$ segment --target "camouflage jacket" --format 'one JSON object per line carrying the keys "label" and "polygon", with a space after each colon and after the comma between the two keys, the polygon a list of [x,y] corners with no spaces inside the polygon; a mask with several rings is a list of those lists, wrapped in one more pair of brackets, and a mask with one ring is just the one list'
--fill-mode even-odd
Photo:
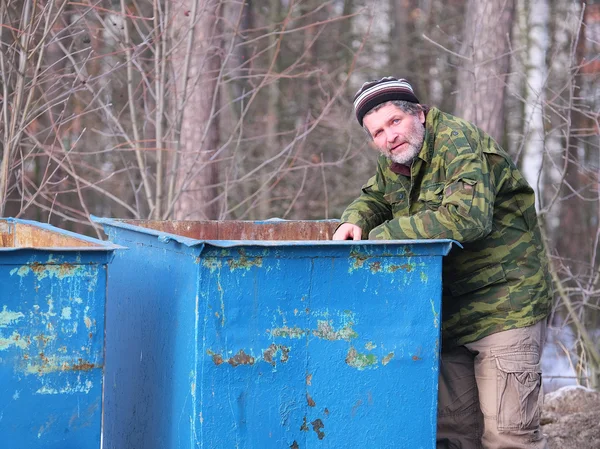
{"label": "camouflage jacket", "polygon": [[548,315],[550,300],[550,283],[546,256],[537,221],[533,191],[509,157],[490,136],[466,121],[432,108],[427,114],[424,144],[410,169],[410,177],[395,173],[388,158],[380,155],[376,174],[363,186],[361,195],[347,207],[340,220],[358,225],[370,239],[453,239],[463,244],[463,250],[455,246],[443,262],[442,336],[444,347],[466,344],[499,331],[531,325]]}

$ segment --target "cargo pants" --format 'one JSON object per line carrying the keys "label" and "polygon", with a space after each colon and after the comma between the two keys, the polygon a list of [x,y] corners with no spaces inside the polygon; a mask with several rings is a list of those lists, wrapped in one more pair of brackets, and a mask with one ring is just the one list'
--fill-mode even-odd
{"label": "cargo pants", "polygon": [[540,429],[540,418],[542,399],[541,355],[546,333],[546,319],[531,326],[500,332],[448,351],[442,350],[439,379],[437,449],[469,449],[473,448],[498,449],[508,448],[547,449],[546,440]]}

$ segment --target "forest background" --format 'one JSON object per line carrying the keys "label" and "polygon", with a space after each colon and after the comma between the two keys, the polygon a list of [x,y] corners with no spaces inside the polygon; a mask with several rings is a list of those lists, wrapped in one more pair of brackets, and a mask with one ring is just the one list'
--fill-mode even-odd
{"label": "forest background", "polygon": [[390,75],[409,79],[421,101],[472,121],[493,136],[508,151],[536,191],[538,209],[551,260],[555,292],[545,376],[552,381],[600,388],[600,43],[600,0],[329,0],[0,0],[0,216],[28,218],[103,238],[88,216],[165,220],[231,219],[236,220],[337,218],[374,171],[376,155],[353,116],[352,95],[364,81]]}

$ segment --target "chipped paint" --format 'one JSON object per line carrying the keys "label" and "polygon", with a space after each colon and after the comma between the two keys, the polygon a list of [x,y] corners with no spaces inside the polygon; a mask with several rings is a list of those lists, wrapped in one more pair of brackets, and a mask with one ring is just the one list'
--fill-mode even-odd
{"label": "chipped paint", "polygon": [[345,360],[348,365],[354,368],[361,370],[368,368],[377,368],[378,357],[373,354],[364,354],[358,353],[354,347],[350,347],[346,356]]}
{"label": "chipped paint", "polygon": [[64,307],[62,310],[61,315],[61,319],[68,320],[72,319],[71,318],[71,311],[72,313],[71,307]]}
{"label": "chipped paint", "polygon": [[279,353],[280,355],[280,362],[285,363],[289,360],[289,356],[290,348],[287,346],[271,344],[268,348],[263,351],[263,360],[272,365],[272,366],[276,366],[275,356]]}
{"label": "chipped paint", "polygon": [[202,266],[206,268],[212,273],[222,268],[222,262],[220,259],[213,257],[202,258]]}
{"label": "chipped paint", "polygon": [[57,264],[57,261],[50,256],[47,263],[34,262],[11,270],[10,274],[12,275],[16,274],[21,277],[24,277],[32,273],[34,274],[38,281],[40,281],[46,278],[55,278],[61,280],[65,278],[69,278],[80,275],[84,272],[84,267],[81,265],[76,265],[69,263],[63,263]]}
{"label": "chipped paint", "polygon": [[225,360],[222,355],[214,353],[213,351],[208,350],[207,354],[212,357],[214,364],[218,366],[227,363],[233,367],[236,367],[242,365],[254,365],[256,361],[255,357],[249,355],[245,353],[243,349],[237,353],[233,356]]}
{"label": "chipped paint", "polygon": [[235,355],[229,358],[224,358],[222,354],[216,353],[210,350],[205,351],[212,359],[214,364],[217,366],[228,364],[234,367],[241,365],[253,365],[262,360],[272,366],[276,366],[277,362],[276,358],[279,354],[279,363],[286,363],[289,359],[290,348],[288,346],[271,344],[269,347],[262,351],[262,357],[257,358],[248,354],[243,350],[238,351]]}
{"label": "chipped paint", "polygon": [[0,313],[0,327],[6,327],[9,325],[16,324],[20,319],[24,317],[24,314],[20,312],[16,312],[7,310],[7,306],[3,306],[3,310]]}
{"label": "chipped paint", "polygon": [[390,273],[394,273],[399,270],[405,271],[409,273],[415,270],[416,266],[414,263],[404,263],[406,264],[395,265],[393,264],[389,266],[386,270],[386,271]]}
{"label": "chipped paint", "polygon": [[374,350],[377,346],[372,342],[370,341],[365,344],[365,349],[369,350],[370,351]]}
{"label": "chipped paint", "polygon": [[341,340],[349,341],[358,337],[358,335],[352,328],[353,323],[351,322],[346,325],[342,328],[336,331],[332,326],[331,321],[319,320],[317,322],[317,329],[312,332],[315,337],[330,341]]}
{"label": "chipped paint", "polygon": [[307,406],[308,405],[310,407],[315,407],[316,405],[315,401],[312,398],[309,394],[310,393],[306,393]]}
{"label": "chipped paint", "polygon": [[305,432],[309,431],[308,424],[306,416],[303,417],[303,422],[300,428],[301,431],[305,431]]}
{"label": "chipped paint", "polygon": [[74,364],[70,357],[64,357],[52,355],[48,356],[43,352],[40,352],[34,359],[29,358],[23,371],[26,374],[36,374],[40,376],[55,372],[82,371],[89,371],[95,368],[102,368],[102,367],[79,358]]}
{"label": "chipped paint", "polygon": [[286,326],[282,327],[274,328],[267,331],[274,337],[289,338],[294,339],[298,339],[303,337],[309,332],[298,327],[291,328]]}
{"label": "chipped paint", "polygon": [[420,279],[422,283],[427,283],[428,281],[428,276],[426,272],[425,271],[421,271],[420,275]]}
{"label": "chipped paint", "polygon": [[381,271],[381,262],[377,261],[376,261],[369,264],[370,271],[373,273],[377,273],[377,272]]}
{"label": "chipped paint", "polygon": [[432,314],[433,312],[433,322],[434,326],[436,329],[439,328],[439,312],[435,310],[435,304],[433,300],[434,299],[430,299]]}
{"label": "chipped paint", "polygon": [[352,250],[349,257],[351,264],[349,269],[348,272],[351,273],[356,270],[363,268],[364,265],[366,261],[370,259],[370,256],[360,253],[354,250]]}
{"label": "chipped paint", "polygon": [[60,388],[53,388],[47,385],[43,386],[36,391],[35,394],[46,395],[70,394],[81,393],[89,394],[93,387],[93,383],[88,379],[83,382],[78,378],[76,383],[72,386],[68,381],[66,385]]}
{"label": "chipped paint", "polygon": [[22,338],[20,334],[15,330],[10,337],[4,338],[0,333],[0,351],[6,350],[12,346],[17,347],[21,349],[26,349],[31,342]]}
{"label": "chipped paint", "polygon": [[238,252],[240,257],[236,258],[228,259],[227,262],[231,271],[242,269],[248,271],[254,267],[263,267],[263,257],[251,257],[251,258],[246,255],[245,251],[241,249]]}
{"label": "chipped paint", "polygon": [[382,359],[382,365],[385,366],[389,363],[394,356],[394,352],[391,352]]}

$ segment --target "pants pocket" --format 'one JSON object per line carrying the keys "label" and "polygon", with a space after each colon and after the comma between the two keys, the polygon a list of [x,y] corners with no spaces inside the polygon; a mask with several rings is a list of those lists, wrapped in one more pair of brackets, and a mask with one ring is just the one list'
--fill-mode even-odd
{"label": "pants pocket", "polygon": [[498,400],[497,421],[499,431],[536,429],[539,425],[542,398],[541,389],[542,379],[540,357],[538,352],[523,352],[519,353],[496,355]]}

